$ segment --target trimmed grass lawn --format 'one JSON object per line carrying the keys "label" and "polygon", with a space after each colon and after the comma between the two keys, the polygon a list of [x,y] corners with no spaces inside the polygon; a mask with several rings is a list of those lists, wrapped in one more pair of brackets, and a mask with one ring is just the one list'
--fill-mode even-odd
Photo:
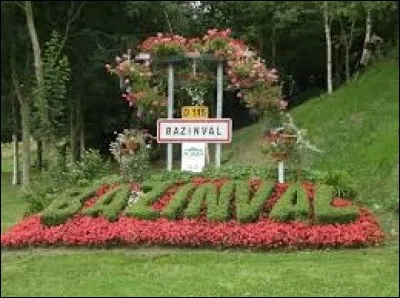
{"label": "trimmed grass lawn", "polygon": [[2,253],[2,296],[173,296],[399,296],[398,271],[398,248],[377,249],[283,253],[214,252],[209,251],[171,250],[124,250],[98,251],[59,250],[53,251],[37,250]]}

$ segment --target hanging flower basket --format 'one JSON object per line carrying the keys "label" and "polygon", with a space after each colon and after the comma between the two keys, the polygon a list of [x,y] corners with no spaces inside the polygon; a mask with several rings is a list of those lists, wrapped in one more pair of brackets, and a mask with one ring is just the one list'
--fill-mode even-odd
{"label": "hanging flower basket", "polygon": [[271,154],[272,158],[278,161],[286,160],[288,156],[286,152],[272,152]]}
{"label": "hanging flower basket", "polygon": [[126,143],[126,147],[129,151],[130,148],[130,150],[134,150],[138,149],[139,145],[138,143],[132,140],[128,140]]}
{"label": "hanging flower basket", "polygon": [[121,149],[121,155],[128,155],[129,153],[129,149],[125,148],[123,149]]}
{"label": "hanging flower basket", "polygon": [[282,143],[287,144],[293,144],[297,139],[297,135],[288,134],[284,133],[283,133],[279,135],[279,138]]}

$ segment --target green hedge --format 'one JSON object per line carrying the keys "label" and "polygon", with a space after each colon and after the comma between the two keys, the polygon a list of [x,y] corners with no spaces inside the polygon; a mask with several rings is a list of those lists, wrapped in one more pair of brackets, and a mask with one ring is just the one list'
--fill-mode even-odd
{"label": "green hedge", "polygon": [[260,187],[251,200],[250,199],[250,190],[248,181],[236,181],[236,191],[235,195],[236,199],[236,217],[238,221],[242,223],[246,223],[256,221],[259,215],[262,210],[264,203],[271,195],[274,188],[274,183],[269,181],[264,182]]}
{"label": "green hedge", "polygon": [[346,223],[354,221],[358,217],[359,213],[357,206],[339,207],[334,207],[331,205],[332,199],[335,195],[336,191],[333,186],[330,186],[322,184],[317,184],[316,189],[314,200],[314,209],[315,219],[317,223],[329,224],[338,223]]}
{"label": "green hedge", "polygon": [[206,201],[206,205],[208,205],[207,201],[208,202],[217,200],[217,194],[216,187],[211,183],[207,183],[200,185],[194,192],[186,210],[185,209],[184,215],[186,218],[193,219],[198,218],[200,215],[201,209],[204,201]]}
{"label": "green hedge", "polygon": [[83,211],[83,214],[95,217],[102,215],[108,219],[109,221],[113,221],[117,219],[120,211],[126,206],[130,193],[130,189],[129,185],[125,184],[117,187],[104,195],[101,199],[96,202],[95,205]]}
{"label": "green hedge", "polygon": [[182,213],[186,206],[188,201],[188,197],[192,194],[195,189],[196,185],[192,183],[188,183],[188,184],[183,185],[170,201],[160,214],[160,216],[165,217],[172,220],[173,219],[177,219]]}
{"label": "green hedge", "polygon": [[41,216],[41,221],[44,225],[51,226],[58,225],[64,223],[81,209],[83,205],[86,200],[92,198],[95,194],[95,189],[91,188],[86,188],[80,191],[76,190],[67,191],[61,195],[63,196],[58,199],[53,201],[43,212]]}
{"label": "green hedge", "polygon": [[142,189],[145,193],[136,203],[126,208],[125,213],[126,216],[135,217],[142,219],[157,219],[160,215],[158,211],[152,209],[151,205],[155,203],[174,182],[170,181],[158,182],[160,181],[151,181],[149,182],[144,182],[142,185]]}
{"label": "green hedge", "polygon": [[223,184],[220,190],[218,198],[213,200],[211,196],[207,196],[207,211],[206,216],[208,220],[223,222],[227,221],[230,216],[229,208],[230,206],[230,202],[233,196],[235,188],[235,184],[234,181],[228,181]]}
{"label": "green hedge", "polygon": [[288,188],[284,194],[273,207],[269,215],[271,219],[282,222],[286,222],[297,219],[301,220],[305,220],[309,218],[310,207],[306,192],[303,188],[300,183],[296,183]]}

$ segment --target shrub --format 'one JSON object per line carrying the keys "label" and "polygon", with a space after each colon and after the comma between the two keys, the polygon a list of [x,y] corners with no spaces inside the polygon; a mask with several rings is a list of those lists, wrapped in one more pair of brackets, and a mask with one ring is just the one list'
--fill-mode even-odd
{"label": "shrub", "polygon": [[108,219],[109,221],[113,221],[117,219],[119,213],[126,205],[131,191],[129,185],[122,185],[112,190],[104,195],[101,199],[96,202],[94,206],[87,209],[83,211],[83,214],[95,217],[102,215]]}
{"label": "shrub", "polygon": [[335,190],[336,194],[336,196],[343,198],[355,198],[357,194],[356,190],[355,189],[355,185],[353,179],[350,174],[346,171],[342,170],[338,171],[333,171],[326,173],[324,178],[323,181],[325,184],[333,186]]}
{"label": "shrub", "polygon": [[142,188],[145,193],[144,196],[139,199],[138,202],[126,208],[125,213],[126,216],[136,217],[142,219],[155,219],[159,217],[159,212],[152,209],[151,205],[155,203],[160,197],[174,182],[169,181],[165,182],[160,182],[150,181],[152,182],[143,183]]}
{"label": "shrub", "polygon": [[206,215],[207,219],[214,221],[220,221],[222,222],[227,221],[230,216],[229,211],[230,202],[233,196],[234,191],[235,187],[235,183],[232,181],[227,181],[222,186],[217,200],[211,196],[207,196],[207,211]]}
{"label": "shrub", "polygon": [[216,201],[217,199],[217,194],[216,187],[211,183],[206,183],[201,185],[194,192],[190,201],[184,215],[187,218],[192,219],[197,218],[201,215],[200,214],[203,204],[203,202],[206,202],[206,206],[208,201]]}
{"label": "shrub", "polygon": [[63,194],[61,198],[55,200],[46,208],[41,216],[42,223],[48,226],[52,226],[61,224],[65,222],[82,208],[83,203],[90,198],[95,195],[95,189],[89,187],[83,190],[76,190],[68,191]]}
{"label": "shrub", "polygon": [[236,184],[236,191],[235,195],[236,199],[236,216],[238,221],[242,223],[246,223],[256,221],[263,207],[264,202],[270,197],[274,188],[274,184],[268,181],[263,183],[255,194],[251,200],[249,194],[250,196],[249,186],[247,181],[237,181]]}
{"label": "shrub", "polygon": [[191,183],[183,185],[164,209],[161,213],[160,215],[169,219],[177,219],[182,213],[187,204],[188,198],[193,192],[195,190],[196,186],[195,184]]}
{"label": "shrub", "polygon": [[67,164],[65,171],[57,167],[51,168],[41,174],[39,179],[33,182],[30,188],[22,194],[22,198],[27,201],[28,205],[25,215],[39,212],[43,210],[53,202],[58,196],[60,194],[71,188],[80,187],[89,187],[95,184],[94,182],[112,171],[109,163],[104,161],[97,150],[89,149],[83,155],[81,162],[71,163]]}
{"label": "shrub", "polygon": [[333,186],[330,186],[321,184],[316,187],[316,190],[314,200],[314,210],[315,218],[318,223],[328,224],[341,223],[346,223],[350,222],[355,221],[359,214],[358,210],[356,206],[340,207],[334,207],[331,205],[332,199],[335,194],[335,190]]}
{"label": "shrub", "polygon": [[310,208],[309,203],[306,192],[303,188],[300,183],[296,183],[289,188],[273,207],[269,215],[271,219],[281,222],[286,222],[297,219],[303,220],[309,218],[309,212]]}
{"label": "shrub", "polygon": [[120,163],[120,167],[123,178],[128,182],[141,182],[145,180],[149,174],[150,170],[150,165],[149,152],[147,148],[142,148],[137,151],[134,155],[129,155],[121,156]]}

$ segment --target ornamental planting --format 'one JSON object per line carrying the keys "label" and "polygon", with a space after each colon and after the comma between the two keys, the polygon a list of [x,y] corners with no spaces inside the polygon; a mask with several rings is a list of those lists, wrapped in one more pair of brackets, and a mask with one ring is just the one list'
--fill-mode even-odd
{"label": "ornamental planting", "polygon": [[[222,179],[212,180],[199,177],[185,183],[165,182],[146,182],[141,185],[120,184],[106,185],[95,191],[88,189],[77,192],[65,193],[42,213],[26,218],[1,236],[2,247],[40,246],[53,245],[72,246],[76,245],[93,246],[125,245],[136,246],[147,245],[193,247],[251,247],[263,249],[276,248],[308,248],[377,245],[383,241],[384,236],[378,223],[367,209],[355,205],[346,199],[335,198],[333,189],[328,185],[306,183],[282,184],[259,180],[237,181]],[[131,200],[133,192],[136,200]]]}

